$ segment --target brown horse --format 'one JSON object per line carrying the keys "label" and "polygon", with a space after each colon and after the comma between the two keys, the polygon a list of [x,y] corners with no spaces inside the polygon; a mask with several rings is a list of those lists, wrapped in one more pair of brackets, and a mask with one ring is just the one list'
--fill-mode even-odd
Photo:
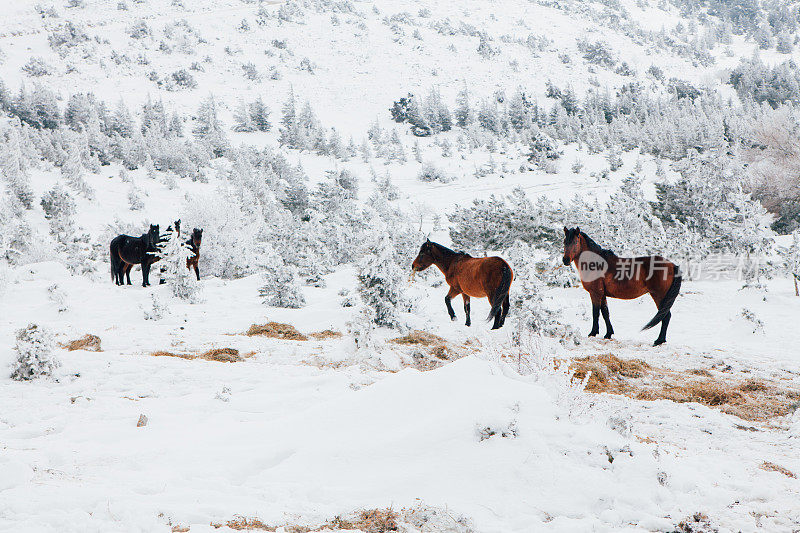
{"label": "brown horse", "polygon": [[606,326],[606,339],[610,338],[614,332],[609,317],[606,298],[633,299],[649,293],[658,307],[658,311],[651,321],[644,326],[643,331],[661,323],[661,331],[654,344],[656,346],[666,342],[666,333],[671,317],[671,308],[680,291],[681,283],[681,274],[677,265],[659,256],[647,256],[631,258],[620,258],[613,252],[602,248],[578,228],[570,229],[564,227],[565,234],[563,264],[568,265],[573,261],[579,273],[583,287],[590,293],[593,309],[593,322],[589,337],[599,334],[599,314],[602,313]]}
{"label": "brown horse", "polygon": [[193,268],[195,272],[197,280],[199,281],[200,277],[198,264],[200,255],[200,248],[202,241],[202,236],[203,230],[198,228],[194,228],[190,238],[185,244],[190,248],[194,255],[188,258],[186,262],[187,268],[191,270]]}
{"label": "brown horse", "polygon": [[445,300],[446,306],[451,320],[455,320],[456,316],[451,304],[452,297],[462,294],[467,326],[471,326],[470,309],[470,297],[482,298],[486,297],[491,305],[491,309],[488,320],[494,319],[493,330],[502,327],[510,307],[509,294],[510,285],[513,280],[513,273],[509,265],[499,257],[474,258],[465,253],[457,252],[426,239],[412,265],[413,272],[423,271],[433,264],[441,270],[450,288]]}

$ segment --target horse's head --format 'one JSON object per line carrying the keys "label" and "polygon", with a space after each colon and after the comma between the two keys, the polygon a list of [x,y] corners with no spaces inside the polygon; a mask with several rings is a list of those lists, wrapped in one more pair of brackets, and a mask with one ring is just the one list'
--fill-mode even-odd
{"label": "horse's head", "polygon": [[198,228],[194,228],[191,237],[192,245],[198,248],[201,246],[203,229]]}
{"label": "horse's head", "polygon": [[425,270],[434,263],[434,255],[433,257],[434,244],[427,238],[426,242],[422,245],[418,254],[412,264],[412,270],[416,272]]}
{"label": "horse's head", "polygon": [[177,235],[180,235],[180,228],[181,220],[179,219],[174,222],[174,230]]}
{"label": "horse's head", "polygon": [[581,236],[581,232],[579,227],[572,229],[564,228],[565,237],[564,240],[564,250],[563,261],[564,265],[568,265],[578,257],[583,250],[583,240]]}
{"label": "horse's head", "polygon": [[159,242],[160,236],[159,224],[151,224],[147,235],[151,244],[154,245]]}

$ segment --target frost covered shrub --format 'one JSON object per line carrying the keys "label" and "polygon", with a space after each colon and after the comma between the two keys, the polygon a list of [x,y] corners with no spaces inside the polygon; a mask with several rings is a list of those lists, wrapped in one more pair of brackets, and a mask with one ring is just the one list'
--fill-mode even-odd
{"label": "frost covered shrub", "polygon": [[170,311],[167,305],[161,301],[155,293],[151,293],[151,304],[149,308],[143,308],[143,315],[145,320],[159,321],[166,315],[170,314]]}
{"label": "frost covered shrub", "polygon": [[540,132],[530,141],[530,151],[528,155],[528,161],[534,163],[540,168],[544,169],[548,161],[554,161],[560,158],[561,154],[557,149],[556,143],[552,138],[545,134]]}
{"label": "frost covered shrub", "polygon": [[374,313],[373,321],[376,325],[394,328],[400,327],[401,323],[398,311],[408,308],[403,285],[405,277],[396,260],[394,247],[385,231],[381,231],[372,242],[368,245],[365,257],[359,262],[358,271],[358,291],[362,300]]}
{"label": "frost covered shrub", "polygon": [[249,62],[242,65],[243,73],[246,79],[253,81],[258,81],[261,77],[257,69],[255,63]]}
{"label": "frost covered shrub", "polygon": [[357,350],[372,349],[375,344],[374,334],[376,322],[375,311],[370,307],[362,303],[357,311],[352,315],[352,319],[346,323],[348,335],[353,338]]}
{"label": "frost covered shrub", "polygon": [[77,25],[71,21],[66,21],[64,24],[52,31],[48,37],[48,42],[51,48],[63,57],[72,48],[80,44],[89,40],[88,35]]}
{"label": "frost covered shrub", "polygon": [[537,266],[535,259],[537,252],[532,246],[522,243],[517,243],[510,249],[506,253],[514,269],[515,277],[515,289],[511,291],[510,314],[516,318],[517,326],[513,336],[518,344],[525,334],[532,332],[538,334],[556,337],[563,342],[570,341],[578,345],[579,339],[576,331],[570,326],[562,324],[560,312],[551,309],[546,304],[542,294],[546,287],[537,273]]}
{"label": "frost covered shrub", "polygon": [[612,68],[616,65],[617,61],[613,56],[608,44],[601,41],[597,41],[593,43],[585,39],[578,39],[577,44],[578,50],[582,53],[585,60],[592,64],[603,66],[608,68]]}
{"label": "frost covered shrub", "polygon": [[221,189],[213,195],[205,196],[192,196],[188,201],[181,215],[182,221],[191,221],[193,225],[204,229],[202,256],[203,270],[210,275],[228,279],[239,278],[252,273],[261,265],[262,252],[265,245],[263,241],[263,226],[257,222],[264,219],[264,215],[255,207],[247,208],[239,203],[231,190]]}
{"label": "frost covered shrub", "polygon": [[447,183],[453,180],[441,170],[436,167],[431,163],[424,163],[418,175],[418,180],[425,182],[436,182]]}
{"label": "frost covered shrub", "polygon": [[17,331],[15,350],[17,354],[17,360],[13,363],[11,378],[18,381],[32,380],[45,376],[50,376],[61,364],[52,354],[54,346],[52,334],[46,329],[36,324],[31,323],[26,327]]}
{"label": "frost covered shrub", "polygon": [[66,190],[62,187],[60,183],[57,183],[54,188],[45,194],[42,198],[40,203],[44,211],[45,217],[48,221],[52,233],[57,236],[64,236],[69,233],[74,229],[74,216],[76,212],[76,207],[75,202]]}
{"label": "frost covered shrub", "polygon": [[170,83],[167,88],[180,89],[193,89],[197,88],[197,82],[193,75],[185,69],[179,69],[171,74],[169,79]]}
{"label": "frost covered shrub", "polygon": [[240,102],[233,114],[234,120],[234,131],[241,132],[251,132],[260,131],[265,132],[271,130],[271,124],[269,120],[270,111],[260,96],[255,101],[250,103]]}
{"label": "frost covered shrub", "polygon": [[161,262],[164,266],[166,270],[165,275],[167,282],[172,294],[179,299],[194,302],[198,301],[199,297],[200,286],[187,266],[187,260],[194,255],[190,248],[184,243],[182,238],[175,231],[172,235],[164,248]]}
{"label": "frost covered shrub", "polygon": [[129,189],[128,193],[128,197],[129,209],[133,211],[137,211],[142,210],[145,206],[144,202],[141,196],[141,191],[136,185],[132,183]]}
{"label": "frost covered shrub", "polygon": [[263,275],[264,283],[259,289],[259,293],[262,298],[265,305],[275,307],[296,309],[304,306],[306,301],[299,284],[296,268],[279,261],[272,268],[268,267]]}
{"label": "frost covered shrub", "polygon": [[127,32],[130,37],[134,39],[142,39],[151,36],[152,32],[150,28],[144,20],[139,20],[132,25],[128,28]]}
{"label": "frost covered shrub", "polygon": [[59,313],[64,312],[68,310],[67,301],[67,295],[65,291],[57,284],[53,284],[47,287],[48,299],[51,302],[55,305]]}
{"label": "frost covered shrub", "polygon": [[22,67],[22,71],[30,77],[39,77],[51,74],[52,72],[52,66],[47,63],[42,57],[33,57]]}

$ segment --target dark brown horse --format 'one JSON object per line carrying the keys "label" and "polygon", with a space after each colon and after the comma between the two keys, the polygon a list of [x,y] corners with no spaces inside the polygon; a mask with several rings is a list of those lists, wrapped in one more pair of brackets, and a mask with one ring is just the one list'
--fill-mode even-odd
{"label": "dark brown horse", "polygon": [[194,255],[188,258],[186,263],[188,269],[194,269],[198,282],[200,278],[198,263],[200,255],[200,249],[202,241],[202,236],[203,230],[198,228],[194,228],[190,239],[186,241],[186,245],[190,248]]}
{"label": "dark brown horse", "polygon": [[602,248],[578,228],[570,229],[564,227],[565,234],[563,264],[568,265],[573,261],[579,273],[583,287],[590,293],[593,311],[593,322],[589,337],[599,334],[599,314],[602,313],[606,326],[606,339],[610,338],[614,332],[610,321],[607,298],[634,299],[649,293],[658,307],[658,311],[651,321],[644,326],[643,331],[661,323],[661,331],[654,344],[656,346],[666,342],[666,335],[671,316],[671,308],[680,291],[681,283],[681,275],[678,266],[660,256],[647,256],[631,258],[620,258],[613,252]]}
{"label": "dark brown horse", "polygon": [[140,237],[133,237],[126,235],[120,235],[111,241],[110,248],[110,255],[112,279],[119,285],[124,285],[124,277],[127,277],[127,284],[131,286],[130,271],[134,264],[141,264],[143,277],[143,287],[149,286],[149,275],[150,267],[157,259],[159,236],[159,225],[151,225],[149,231]]}
{"label": "dark brown horse", "polygon": [[471,326],[470,309],[470,297],[487,298],[491,306],[488,320],[494,319],[493,329],[501,328],[510,308],[509,291],[513,278],[512,268],[502,259],[497,257],[474,258],[465,253],[457,252],[426,239],[412,265],[413,272],[422,271],[435,264],[443,273],[450,289],[444,300],[451,320],[455,320],[456,316],[451,304],[452,297],[462,294],[467,326]]}

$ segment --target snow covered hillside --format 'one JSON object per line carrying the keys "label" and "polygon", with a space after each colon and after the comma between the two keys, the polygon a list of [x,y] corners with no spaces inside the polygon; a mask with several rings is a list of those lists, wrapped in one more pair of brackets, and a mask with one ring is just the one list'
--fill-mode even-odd
{"label": "snow covered hillside", "polygon": [[[378,532],[641,531],[800,531],[800,350],[798,337],[800,253],[800,3],[768,0],[532,0],[437,2],[430,0],[22,0],[4,5],[0,26],[0,531],[349,531]],[[619,255],[661,255],[679,265],[684,277],[664,345],[652,346],[657,332],[639,330],[657,311],[651,299],[609,300],[613,339],[589,338],[592,304],[573,267],[563,265],[564,228],[576,228]],[[443,301],[449,287],[436,267],[411,275],[411,263],[426,239],[478,256],[501,255],[514,269],[506,326],[490,331],[488,300],[472,298],[470,328],[458,297],[452,322]],[[143,239],[139,259],[155,258],[147,288],[137,265],[127,286],[113,283],[110,242],[121,233]],[[196,227],[199,277],[184,268]]]}

